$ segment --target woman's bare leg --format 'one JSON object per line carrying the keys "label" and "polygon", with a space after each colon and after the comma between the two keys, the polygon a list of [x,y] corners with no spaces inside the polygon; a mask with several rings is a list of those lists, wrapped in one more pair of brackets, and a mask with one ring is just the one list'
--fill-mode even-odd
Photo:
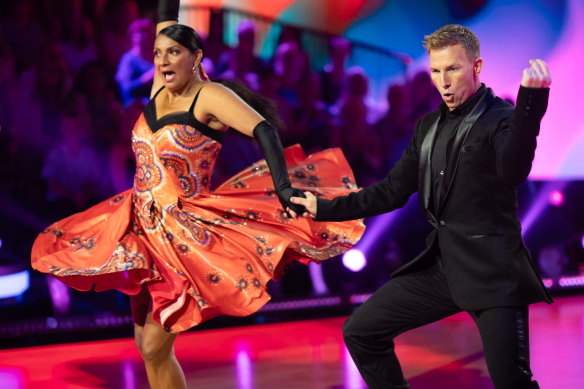
{"label": "woman's bare leg", "polygon": [[[155,322],[152,316],[152,312],[147,309],[149,305],[149,299],[145,299],[144,293],[141,293],[136,296],[132,296],[132,307],[134,318],[135,341],[145,363],[149,383],[152,389],[186,389],[186,380],[183,372],[174,354],[173,344],[178,334],[172,333],[165,331],[161,324]],[[147,312],[146,316],[144,320],[142,315]]]}

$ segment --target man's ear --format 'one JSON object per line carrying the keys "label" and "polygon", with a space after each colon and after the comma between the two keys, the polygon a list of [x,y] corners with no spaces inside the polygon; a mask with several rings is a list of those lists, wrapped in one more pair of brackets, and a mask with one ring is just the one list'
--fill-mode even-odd
{"label": "man's ear", "polygon": [[475,78],[478,78],[482,69],[483,62],[482,58],[478,58],[474,61],[473,66],[473,74]]}

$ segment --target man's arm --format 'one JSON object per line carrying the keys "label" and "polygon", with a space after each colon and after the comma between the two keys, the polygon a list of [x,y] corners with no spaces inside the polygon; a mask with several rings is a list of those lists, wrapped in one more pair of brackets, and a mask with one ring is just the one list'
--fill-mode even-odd
{"label": "man's arm", "polygon": [[497,155],[497,172],[504,181],[517,186],[526,179],[531,169],[536,147],[536,138],[539,133],[541,120],[547,108],[551,78],[546,64],[541,60],[530,60],[531,66],[524,70],[522,82],[518,94],[516,107],[512,116],[502,127],[494,137],[495,148]]}
{"label": "man's arm", "polygon": [[317,221],[335,221],[352,220],[382,214],[404,206],[412,195],[418,188],[419,155],[414,136],[403,155],[384,179],[361,190],[344,196],[340,196],[330,200],[326,199],[316,198],[308,192],[305,192],[306,198],[291,197],[291,202],[305,206],[308,212],[304,216],[310,215]]}

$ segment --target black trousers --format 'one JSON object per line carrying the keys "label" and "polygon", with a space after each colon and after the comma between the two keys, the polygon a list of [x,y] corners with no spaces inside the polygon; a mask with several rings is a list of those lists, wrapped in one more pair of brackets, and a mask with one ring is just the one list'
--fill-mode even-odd
{"label": "black trousers", "polygon": [[[453,301],[446,281],[446,277],[442,263],[438,261],[427,268],[414,273],[404,275],[394,278],[379,289],[347,319],[342,330],[346,345],[364,380],[370,389],[405,389],[409,388],[394,350],[394,338],[404,332],[439,320],[462,311]],[[502,307],[469,312],[480,332],[488,371],[496,389],[535,389],[539,387],[536,381],[532,381],[529,359],[528,314],[528,307]]]}

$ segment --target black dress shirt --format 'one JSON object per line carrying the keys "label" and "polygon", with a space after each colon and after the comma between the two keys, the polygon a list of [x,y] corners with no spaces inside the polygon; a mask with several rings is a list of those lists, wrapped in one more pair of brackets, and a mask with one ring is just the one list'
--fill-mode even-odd
{"label": "black dress shirt", "polygon": [[487,91],[484,83],[474,95],[458,107],[451,111],[449,109],[443,101],[439,106],[441,116],[437,130],[437,134],[432,153],[431,162],[432,186],[432,199],[430,203],[433,208],[433,213],[436,214],[439,209],[439,203],[445,189],[443,183],[447,174],[446,169],[451,153],[452,142],[456,135],[459,127],[466,115],[469,114],[479,100]]}

